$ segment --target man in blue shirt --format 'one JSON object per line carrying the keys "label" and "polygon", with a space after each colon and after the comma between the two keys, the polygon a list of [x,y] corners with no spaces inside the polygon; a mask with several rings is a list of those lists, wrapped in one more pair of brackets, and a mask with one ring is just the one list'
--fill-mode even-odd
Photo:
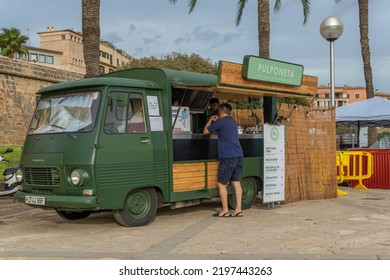
{"label": "man in blue shirt", "polygon": [[[218,175],[218,179],[217,183],[222,204],[222,211],[214,215],[218,217],[241,217],[243,216],[241,208],[242,200],[242,190],[240,182],[242,174],[243,164],[243,152],[239,141],[238,132],[238,124],[231,116],[232,107],[226,103],[220,105],[218,116],[213,115],[207,123],[203,132],[205,134],[216,132],[218,133],[218,156],[219,160]],[[234,188],[236,200],[236,207],[233,213],[230,213],[228,207],[228,196],[226,187],[229,183],[229,180]]]}

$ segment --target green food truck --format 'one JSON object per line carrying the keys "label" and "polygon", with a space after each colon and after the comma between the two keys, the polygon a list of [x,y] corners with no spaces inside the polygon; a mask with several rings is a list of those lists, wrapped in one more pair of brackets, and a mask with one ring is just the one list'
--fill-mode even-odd
{"label": "green food truck", "polygon": [[[211,97],[226,99],[265,95],[263,90],[223,85],[219,76],[162,69],[131,69],[111,73],[101,77],[54,84],[39,91],[39,100],[28,130],[23,149],[17,176],[22,185],[15,195],[16,199],[31,206],[54,210],[64,219],[72,220],[85,218],[96,211],[113,211],[116,221],[122,226],[143,226],[154,220],[158,208],[164,206],[175,208],[198,204],[203,200],[218,196],[217,182],[217,135],[203,135],[202,130],[205,123],[204,112]],[[243,196],[243,209],[250,208],[254,203],[258,191],[262,188],[263,160],[263,137],[261,133],[240,134],[240,140],[244,153],[244,166],[242,182]],[[235,207],[233,188],[228,187],[230,207]],[[172,106],[172,100],[179,100],[179,106]]]}

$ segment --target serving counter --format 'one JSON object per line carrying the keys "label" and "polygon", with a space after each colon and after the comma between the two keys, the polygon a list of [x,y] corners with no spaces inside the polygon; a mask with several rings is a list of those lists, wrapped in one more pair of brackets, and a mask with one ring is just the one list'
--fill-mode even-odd
{"label": "serving counter", "polygon": [[[207,135],[198,133],[182,132],[173,132],[173,153],[174,161],[208,160],[218,159],[218,134],[209,134]],[[263,157],[263,134],[239,134],[239,138],[242,149],[243,149],[244,157]]]}

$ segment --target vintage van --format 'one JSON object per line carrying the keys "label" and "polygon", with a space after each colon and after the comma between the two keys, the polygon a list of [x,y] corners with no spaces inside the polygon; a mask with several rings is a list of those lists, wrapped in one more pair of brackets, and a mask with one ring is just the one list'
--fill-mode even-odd
{"label": "vintage van", "polygon": [[[217,94],[213,89],[218,83],[218,76],[162,69],[132,69],[112,73],[105,76],[56,84],[38,91],[40,97],[26,137],[20,163],[19,178],[22,182],[21,190],[16,194],[16,199],[31,206],[54,210],[62,217],[69,220],[85,218],[93,212],[111,210],[119,224],[126,226],[138,226],[145,225],[154,220],[158,207],[169,205],[171,209],[196,204],[219,194],[216,186],[218,161],[217,156],[217,135],[203,135],[202,130],[205,123],[204,113],[210,99]],[[240,141],[244,151],[243,192],[243,209],[251,207],[262,184],[262,134],[240,134]],[[229,187],[229,204],[234,208],[235,200],[233,189]],[[173,99],[180,100],[180,106],[171,106]]]}

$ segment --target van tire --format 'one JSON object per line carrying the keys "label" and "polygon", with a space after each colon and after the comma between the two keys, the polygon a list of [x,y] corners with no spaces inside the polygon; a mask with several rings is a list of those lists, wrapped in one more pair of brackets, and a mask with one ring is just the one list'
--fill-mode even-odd
{"label": "van tire", "polygon": [[56,209],[57,214],[64,219],[69,220],[77,220],[86,218],[93,212],[91,211],[76,212],[68,211],[58,210]]}
{"label": "van tire", "polygon": [[[257,194],[257,185],[256,180],[252,177],[245,177],[247,178],[242,178],[241,182],[242,192],[242,208],[243,210],[251,208],[254,204]],[[233,193],[228,195],[228,204],[231,209],[235,209],[236,205],[236,202],[235,193]]]}
{"label": "van tire", "polygon": [[114,210],[114,216],[116,220],[120,225],[130,227],[140,226],[144,226],[148,224],[154,220],[156,215],[157,210],[158,202],[157,194],[154,188],[146,188],[142,189],[137,189],[132,191],[127,195],[124,206],[121,210]]}

